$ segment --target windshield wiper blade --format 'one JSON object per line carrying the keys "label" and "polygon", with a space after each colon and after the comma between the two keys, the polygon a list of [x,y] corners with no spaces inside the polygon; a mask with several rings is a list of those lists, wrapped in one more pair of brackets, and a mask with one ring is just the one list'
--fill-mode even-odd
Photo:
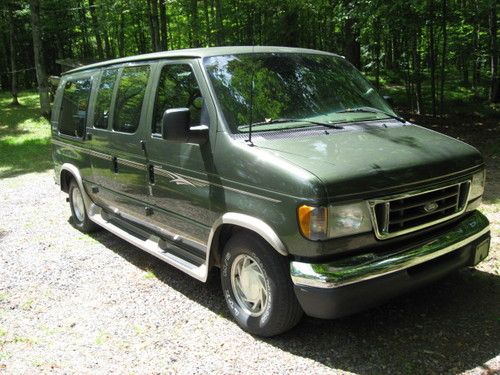
{"label": "windshield wiper blade", "polygon": [[354,112],[363,113],[378,113],[383,114],[400,122],[405,123],[406,123],[406,120],[401,117],[373,107],[359,107],[355,108],[349,108],[335,112],[338,113],[356,113]]}
{"label": "windshield wiper blade", "polygon": [[[275,119],[269,119],[262,121],[252,123],[252,126],[266,125],[273,124],[285,123],[289,122],[300,123],[300,122],[305,123],[322,126],[334,129],[343,129],[345,128],[341,126],[323,122],[316,121],[304,119],[292,118],[277,118]],[[249,125],[244,126],[249,128]]]}

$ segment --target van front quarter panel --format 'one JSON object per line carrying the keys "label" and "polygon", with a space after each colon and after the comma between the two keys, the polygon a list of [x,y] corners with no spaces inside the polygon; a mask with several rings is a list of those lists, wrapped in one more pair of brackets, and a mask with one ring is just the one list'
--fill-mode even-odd
{"label": "van front quarter panel", "polygon": [[56,183],[68,193],[73,225],[84,233],[103,228],[200,281],[206,281],[211,267],[219,267],[223,294],[232,317],[245,331],[262,336],[273,336],[294,327],[304,313],[319,318],[336,318],[371,307],[391,297],[445,276],[455,269],[478,264],[488,255],[490,241],[489,222],[478,210],[484,190],[485,173],[482,157],[473,146],[408,122],[398,116],[362,75],[343,57],[327,52],[296,48],[259,46],[205,48],[163,52],[105,61],[65,72],[57,90],[51,122]]}

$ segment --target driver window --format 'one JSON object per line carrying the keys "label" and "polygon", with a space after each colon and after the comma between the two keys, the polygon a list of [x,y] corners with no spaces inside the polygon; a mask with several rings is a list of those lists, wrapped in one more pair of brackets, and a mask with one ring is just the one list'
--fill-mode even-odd
{"label": "driver window", "polygon": [[204,125],[208,125],[208,114],[200,90],[193,72],[190,66],[186,64],[168,64],[163,67],[160,76],[155,102],[152,132],[157,134],[161,132],[161,122],[164,111],[173,108],[190,108],[191,126]]}

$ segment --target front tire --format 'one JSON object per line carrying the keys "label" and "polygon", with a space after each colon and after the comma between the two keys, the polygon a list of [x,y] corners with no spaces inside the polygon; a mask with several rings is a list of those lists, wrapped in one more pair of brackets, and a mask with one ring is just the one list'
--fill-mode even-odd
{"label": "front tire", "polygon": [[70,181],[69,190],[69,200],[72,216],[72,220],[75,227],[84,233],[89,233],[93,232],[99,228],[96,224],[89,219],[85,206],[82,193],[79,186],[74,179]]}
{"label": "front tire", "polygon": [[222,254],[221,281],[224,296],[231,314],[240,327],[248,332],[259,336],[268,337],[282,333],[294,327],[301,319],[303,312],[294,293],[289,270],[289,260],[275,251],[268,243],[258,236],[245,232],[240,232],[231,237],[227,243]]}

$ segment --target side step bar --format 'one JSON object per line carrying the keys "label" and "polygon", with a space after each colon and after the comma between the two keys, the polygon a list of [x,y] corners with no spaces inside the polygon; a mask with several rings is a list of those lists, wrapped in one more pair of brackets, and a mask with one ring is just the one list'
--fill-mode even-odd
{"label": "side step bar", "polygon": [[142,230],[138,230],[126,222],[116,217],[108,215],[98,205],[92,204],[88,212],[91,220],[105,229],[130,243],[178,269],[199,280],[205,282],[208,274],[208,269],[206,261],[202,264],[191,263],[175,254],[181,252],[187,252],[157,236]]}

